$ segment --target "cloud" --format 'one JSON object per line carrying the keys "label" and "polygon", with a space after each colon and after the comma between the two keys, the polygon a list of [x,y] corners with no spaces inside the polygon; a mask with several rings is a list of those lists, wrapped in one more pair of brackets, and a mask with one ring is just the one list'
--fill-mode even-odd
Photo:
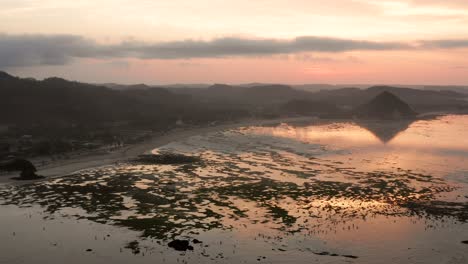
{"label": "cloud", "polygon": [[55,35],[51,36],[43,35],[10,35],[0,34],[0,67],[34,66],[41,65],[62,65],[67,63],[75,57],[91,57],[92,53],[97,47],[95,43],[78,36],[62,35]]}
{"label": "cloud", "polygon": [[420,41],[416,46],[401,42],[383,42],[308,36],[298,37],[290,40],[241,38],[220,38],[208,41],[190,40],[155,43],[145,43],[132,40],[110,45],[106,44],[100,44],[92,40],[83,37],[71,35],[12,35],[0,34],[0,68],[46,65],[60,65],[67,64],[75,58],[106,58],[110,59],[123,58],[158,59],[181,59],[204,58],[214,58],[238,56],[266,56],[286,54],[294,54],[304,52],[320,52],[335,53],[359,50],[366,51],[379,51],[421,48],[453,48],[468,47],[468,40],[450,40]]}
{"label": "cloud", "polygon": [[451,39],[447,40],[441,40],[421,41],[420,44],[421,46],[427,48],[439,48],[444,49],[463,48],[467,48],[468,46],[468,39]]}
{"label": "cloud", "polygon": [[265,55],[288,54],[300,52],[342,52],[356,50],[390,50],[403,48],[405,44],[387,42],[360,41],[334,38],[314,37],[300,37],[290,40],[264,39],[228,38],[220,38],[209,41],[186,40],[151,44],[134,41],[127,41],[114,45],[99,44],[94,41],[79,36],[67,35],[10,35],[2,34],[0,38],[0,67],[36,66],[41,65],[59,65],[68,63],[74,58],[108,58],[131,57],[145,59],[179,59],[202,58],[212,58],[234,56],[252,56]]}
{"label": "cloud", "polygon": [[175,59],[184,58],[213,57],[240,56],[254,56],[263,55],[286,54],[301,52],[342,52],[354,50],[381,50],[400,49],[404,45],[397,43],[384,42],[360,41],[332,38],[313,37],[298,37],[292,40],[262,39],[228,38],[221,38],[210,41],[197,41],[191,40],[170,42],[155,44],[145,44],[125,43],[112,47],[112,50],[119,50],[121,54],[131,54],[137,57],[144,58]]}
{"label": "cloud", "polygon": [[410,0],[409,3],[416,6],[436,6],[443,7],[460,8],[460,7],[464,8],[468,8],[468,1],[464,0]]}

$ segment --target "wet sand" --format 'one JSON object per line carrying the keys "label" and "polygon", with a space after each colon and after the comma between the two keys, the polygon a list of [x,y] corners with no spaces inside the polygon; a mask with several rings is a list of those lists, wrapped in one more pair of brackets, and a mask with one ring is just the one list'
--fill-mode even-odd
{"label": "wet sand", "polygon": [[[237,122],[211,126],[200,127],[180,128],[170,131],[165,134],[154,136],[149,140],[122,148],[109,153],[89,153],[67,160],[57,160],[43,167],[39,167],[37,174],[46,177],[45,179],[50,178],[64,176],[82,170],[95,167],[99,167],[125,161],[131,158],[149,151],[153,149],[167,144],[171,142],[197,135],[244,126],[261,125],[273,125],[285,122],[297,122],[313,120],[313,117],[297,117],[293,118],[288,118],[265,120],[267,119],[250,119]],[[11,174],[6,174],[0,175],[0,184],[21,184],[44,180],[42,179],[27,181],[21,181],[13,180],[12,177],[18,177],[19,171]]]}

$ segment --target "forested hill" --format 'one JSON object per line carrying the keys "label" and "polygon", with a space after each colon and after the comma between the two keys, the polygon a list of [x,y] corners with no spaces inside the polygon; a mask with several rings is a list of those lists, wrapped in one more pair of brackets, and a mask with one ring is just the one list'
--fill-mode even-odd
{"label": "forested hill", "polygon": [[209,122],[231,120],[246,117],[274,117],[292,115],[346,116],[346,111],[365,103],[384,91],[390,92],[409,104],[416,112],[468,110],[467,94],[449,90],[428,90],[382,86],[371,87],[366,89],[354,88],[329,89],[316,92],[298,90],[286,85],[267,85],[237,86],[218,84],[203,88],[184,87],[172,88],[153,87],[142,84],[134,85],[118,85],[118,89],[97,85],[70,81],[59,78],[50,78],[43,80],[15,77],[0,71],[0,123],[29,125],[49,123],[56,124],[100,124],[104,122],[124,121],[128,123],[149,126],[167,127],[179,120],[189,123],[198,124]]}
{"label": "forested hill", "polygon": [[194,122],[202,122],[224,118],[233,118],[244,113],[229,108],[215,108],[197,102],[187,95],[177,94],[162,88],[146,87],[138,87],[134,89],[115,90],[100,86],[89,84],[69,81],[59,78],[50,78],[40,81],[32,79],[23,79],[12,76],[4,72],[0,72],[0,123],[11,123],[15,124],[24,123],[86,123],[90,124],[101,122],[121,121],[157,123],[165,124],[172,123],[181,118]]}

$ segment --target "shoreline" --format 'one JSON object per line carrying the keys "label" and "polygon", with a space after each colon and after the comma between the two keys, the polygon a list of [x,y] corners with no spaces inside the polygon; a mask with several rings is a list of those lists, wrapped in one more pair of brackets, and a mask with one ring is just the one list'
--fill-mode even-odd
{"label": "shoreline", "polygon": [[192,127],[174,129],[164,134],[158,134],[154,135],[148,140],[128,146],[110,153],[89,153],[79,157],[73,158],[69,160],[57,160],[43,167],[38,168],[37,174],[45,177],[45,178],[34,180],[27,180],[21,181],[10,178],[17,176],[19,172],[12,174],[0,175],[0,185],[20,185],[42,181],[71,174],[86,169],[104,166],[119,162],[126,161],[131,158],[168,144],[172,142],[193,136],[245,126],[260,125],[273,125],[285,122],[310,121],[315,117],[303,117],[299,117],[272,119],[252,119],[242,120],[231,123],[226,123],[212,126]]}
{"label": "shoreline", "polygon": [[[110,165],[120,162],[126,161],[141,154],[145,154],[154,149],[168,144],[172,142],[198,135],[246,126],[263,125],[274,125],[286,122],[307,122],[314,121],[319,123],[332,121],[329,119],[322,119],[312,116],[299,116],[295,117],[288,117],[272,119],[246,119],[215,125],[208,125],[197,127],[184,127],[173,129],[165,133],[155,132],[150,139],[135,144],[129,145],[115,151],[106,153],[100,152],[94,152],[86,153],[70,159],[60,159],[37,169],[37,174],[45,178],[30,180],[15,180],[11,177],[17,177],[19,172],[0,175],[0,185],[22,185],[69,175],[82,170]],[[436,112],[432,112],[425,115],[418,116],[417,120],[424,120],[446,115],[448,113]],[[357,122],[353,119],[333,119],[334,122],[343,121],[350,121]],[[366,123],[374,120],[362,120]],[[374,133],[379,139],[379,136]]]}

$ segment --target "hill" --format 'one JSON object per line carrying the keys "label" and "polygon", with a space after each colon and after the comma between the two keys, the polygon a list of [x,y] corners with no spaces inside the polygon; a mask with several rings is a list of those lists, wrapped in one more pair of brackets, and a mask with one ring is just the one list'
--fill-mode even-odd
{"label": "hill", "polygon": [[417,114],[409,105],[393,94],[387,91],[383,91],[370,101],[356,108],[353,112],[355,115],[361,118],[378,119],[407,119],[414,118]]}
{"label": "hill", "polygon": [[228,118],[235,118],[245,114],[228,107],[215,107],[195,101],[189,96],[175,93],[163,88],[156,88],[143,85],[137,85],[129,89],[116,90],[101,86],[77,82],[68,81],[60,78],[50,78],[40,81],[14,77],[4,72],[0,72],[0,97],[3,101],[0,105],[0,123],[7,124],[39,125],[50,124],[68,126],[78,124],[94,125],[106,122],[127,121],[131,123],[146,124],[150,126],[166,126],[174,123],[181,118],[190,123],[206,122]]}
{"label": "hill", "polygon": [[290,86],[274,84],[252,84],[248,86],[236,86],[221,84],[197,88],[187,87],[169,88],[149,86],[144,84],[128,85],[107,84],[112,88],[99,85],[70,81],[59,78],[50,78],[43,80],[27,79],[15,77],[0,71],[0,97],[3,101],[0,105],[0,124],[23,124],[31,126],[37,124],[62,124],[66,126],[77,124],[95,125],[107,122],[121,122],[142,125],[146,127],[168,127],[181,118],[185,123],[194,124],[233,119],[250,116],[275,117],[293,114],[331,116],[347,117],[345,110],[355,109],[359,106],[365,104],[381,93],[386,92],[393,94],[409,104],[418,112],[435,111],[452,111],[468,108],[468,95],[454,91],[421,90],[410,88],[383,86],[376,86],[365,89],[351,87],[345,88],[321,90],[317,92],[312,92],[296,89]]}
{"label": "hill", "polygon": [[352,109],[367,102],[382,92],[386,91],[397,96],[412,106],[417,112],[444,111],[456,111],[462,109],[468,109],[468,94],[445,90],[441,91],[415,89],[413,88],[408,88],[385,86],[374,86],[366,89],[354,88],[344,88],[332,90],[324,90],[314,93],[314,99],[335,104],[341,107]]}
{"label": "hill", "polygon": [[171,89],[169,90],[175,93],[189,95],[193,98],[201,101],[213,103],[219,103],[250,107],[262,107],[285,103],[294,99],[312,99],[312,93],[295,89],[286,85],[272,85],[234,86],[223,84],[216,84],[206,88],[185,88]]}
{"label": "hill", "polygon": [[289,114],[304,115],[327,116],[327,117],[334,116],[338,117],[339,116],[343,116],[343,111],[334,105],[329,103],[317,101],[300,99],[295,99],[288,102],[281,107],[281,112]]}

